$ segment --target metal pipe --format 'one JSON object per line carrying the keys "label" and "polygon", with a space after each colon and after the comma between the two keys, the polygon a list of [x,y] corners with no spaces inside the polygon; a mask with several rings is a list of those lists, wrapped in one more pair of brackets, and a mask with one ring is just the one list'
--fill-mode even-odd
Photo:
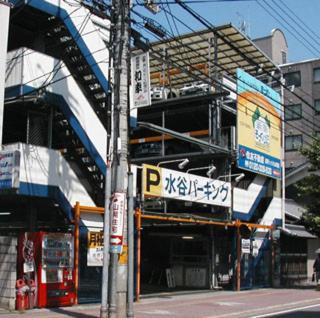
{"label": "metal pipe", "polygon": [[[109,268],[110,256],[109,252],[110,222],[110,212],[111,190],[111,169],[110,164],[111,163],[107,162],[106,176],[105,187],[106,187],[105,192],[105,196],[104,229],[104,236],[103,259],[103,263],[102,284],[101,301],[100,314],[100,318],[108,318],[108,298]],[[96,213],[102,213],[101,210]]]}
{"label": "metal pipe", "polygon": [[210,225],[215,225],[226,226],[230,227],[241,226],[243,225],[248,227],[249,228],[272,229],[272,225],[264,225],[238,221],[240,220],[228,222],[213,221],[205,220],[197,220],[190,217],[191,218],[180,218],[176,217],[168,216],[150,215],[141,213],[141,218],[168,221],[180,222],[189,223],[203,224]]}
{"label": "metal pipe", "polygon": [[[132,139],[130,140],[130,144],[139,144],[149,142],[155,142],[165,140],[170,140],[175,139],[173,136],[162,134],[163,135],[155,136],[140,138]],[[190,136],[208,136],[210,130],[206,129],[205,130],[201,130],[186,132],[183,134]],[[165,126],[164,124],[163,127]]]}
{"label": "metal pipe", "polygon": [[128,176],[128,215],[127,219],[128,225],[128,257],[128,284],[127,288],[128,292],[127,317],[130,318],[134,317],[134,313],[133,306],[134,297],[133,292],[134,294],[134,213],[133,190],[133,173],[129,171]]}
{"label": "metal pipe", "polygon": [[[161,147],[162,156],[165,156],[165,136],[167,135],[162,134]],[[162,127],[165,128],[165,113],[166,112],[162,111]]]}
{"label": "metal pipe", "polygon": [[75,285],[75,304],[78,304],[78,295],[79,279],[78,274],[79,276],[79,234],[80,214],[80,206],[79,202],[76,202],[76,204],[74,208],[74,265]]}
{"label": "metal pipe", "polygon": [[52,148],[52,142],[53,128],[53,124],[54,110],[52,105],[50,105],[50,111],[48,119],[48,140],[47,144],[50,149]]}
{"label": "metal pipe", "polygon": [[141,216],[142,216],[140,208],[139,207],[136,211],[136,218],[137,238],[137,261],[136,280],[136,301],[139,302],[140,298],[140,284],[141,272],[140,274],[141,266]]}
{"label": "metal pipe", "polygon": [[[285,121],[284,114],[285,114],[284,107],[284,88],[282,84],[281,87],[281,103],[282,107],[281,118],[281,145],[282,143],[281,154],[282,159],[281,184],[282,190],[280,196],[281,194],[281,208],[282,224],[282,228],[285,229],[286,228],[285,219],[285,195],[286,191],[285,176],[286,178],[285,169],[285,124],[284,126]],[[283,84],[284,80],[283,74],[281,74],[281,84],[282,82]]]}
{"label": "metal pipe", "polygon": [[105,208],[99,207],[82,206],[80,206],[81,213],[82,212],[89,213],[100,214],[104,214]]}
{"label": "metal pipe", "polygon": [[240,287],[241,281],[241,267],[240,269],[241,263],[241,243],[240,226],[240,222],[237,222],[238,226],[237,227],[237,259],[236,276],[236,291],[240,291],[241,285]]}

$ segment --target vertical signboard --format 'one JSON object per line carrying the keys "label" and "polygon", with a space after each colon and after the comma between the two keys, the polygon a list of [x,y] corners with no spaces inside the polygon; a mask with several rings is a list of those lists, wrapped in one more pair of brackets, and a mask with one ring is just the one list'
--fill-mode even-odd
{"label": "vertical signboard", "polygon": [[19,186],[19,181],[20,159],[20,152],[18,151],[1,151],[0,154],[0,190],[18,188]]}
{"label": "vertical signboard", "polygon": [[143,53],[138,55],[133,56],[131,60],[131,72],[132,94],[132,101],[131,107],[136,108],[151,105],[150,84],[149,58],[149,53]]}
{"label": "vertical signboard", "polygon": [[280,95],[271,88],[240,69],[237,69],[237,92],[238,96],[237,103],[237,126],[238,148],[238,167],[247,170],[274,178],[281,178],[281,112]]}
{"label": "vertical signboard", "polygon": [[87,266],[103,266],[103,249],[104,243],[103,231],[93,231],[89,230],[87,238],[88,239],[87,250]]}
{"label": "vertical signboard", "polygon": [[125,193],[117,192],[113,195],[111,206],[111,217],[110,240],[110,253],[122,253],[123,238],[124,226],[125,221],[126,201],[126,197]]}
{"label": "vertical signboard", "polygon": [[241,252],[244,254],[250,254],[251,244],[251,240],[249,239],[241,239]]}

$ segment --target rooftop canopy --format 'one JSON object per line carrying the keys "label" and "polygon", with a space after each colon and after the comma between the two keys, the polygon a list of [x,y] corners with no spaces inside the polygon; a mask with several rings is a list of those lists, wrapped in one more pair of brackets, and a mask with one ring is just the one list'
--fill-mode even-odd
{"label": "rooftop canopy", "polygon": [[206,30],[187,34],[167,40],[151,43],[150,56],[150,64],[151,82],[152,86],[167,85],[174,87],[179,88],[189,82],[200,81],[208,82],[208,78],[215,79],[221,73],[225,76],[234,77],[238,67],[255,76],[268,72],[279,71],[279,69],[261,50],[257,48],[253,42],[230,23],[210,30]]}

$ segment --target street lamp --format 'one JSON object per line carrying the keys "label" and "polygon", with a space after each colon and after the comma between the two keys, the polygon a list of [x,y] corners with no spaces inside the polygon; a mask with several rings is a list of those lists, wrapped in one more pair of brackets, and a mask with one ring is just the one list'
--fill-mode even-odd
{"label": "street lamp", "polygon": [[239,173],[237,174],[232,174],[224,175],[220,176],[217,178],[218,180],[226,177],[236,177],[235,180],[236,184],[237,183],[242,180],[245,176],[245,174],[243,173]]}
{"label": "street lamp", "polygon": [[185,158],[183,159],[179,159],[164,161],[158,163],[157,166],[158,167],[163,164],[178,162],[180,162],[178,166],[180,170],[181,169],[185,169],[183,168],[189,163],[189,159]]}
{"label": "street lamp", "polygon": [[212,173],[216,170],[216,167],[212,165],[213,166],[208,166],[202,167],[192,168],[187,170],[186,173],[189,173],[191,171],[201,170],[205,170],[208,169],[208,171],[206,173],[207,176],[210,177],[211,177]]}

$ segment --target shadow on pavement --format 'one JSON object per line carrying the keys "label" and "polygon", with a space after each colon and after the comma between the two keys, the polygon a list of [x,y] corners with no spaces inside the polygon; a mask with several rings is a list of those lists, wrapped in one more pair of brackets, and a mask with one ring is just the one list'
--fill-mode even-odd
{"label": "shadow on pavement", "polygon": [[55,313],[71,317],[76,318],[97,318],[97,316],[93,315],[86,314],[84,313],[74,312],[66,309],[58,308],[54,308],[50,309],[50,311]]}

